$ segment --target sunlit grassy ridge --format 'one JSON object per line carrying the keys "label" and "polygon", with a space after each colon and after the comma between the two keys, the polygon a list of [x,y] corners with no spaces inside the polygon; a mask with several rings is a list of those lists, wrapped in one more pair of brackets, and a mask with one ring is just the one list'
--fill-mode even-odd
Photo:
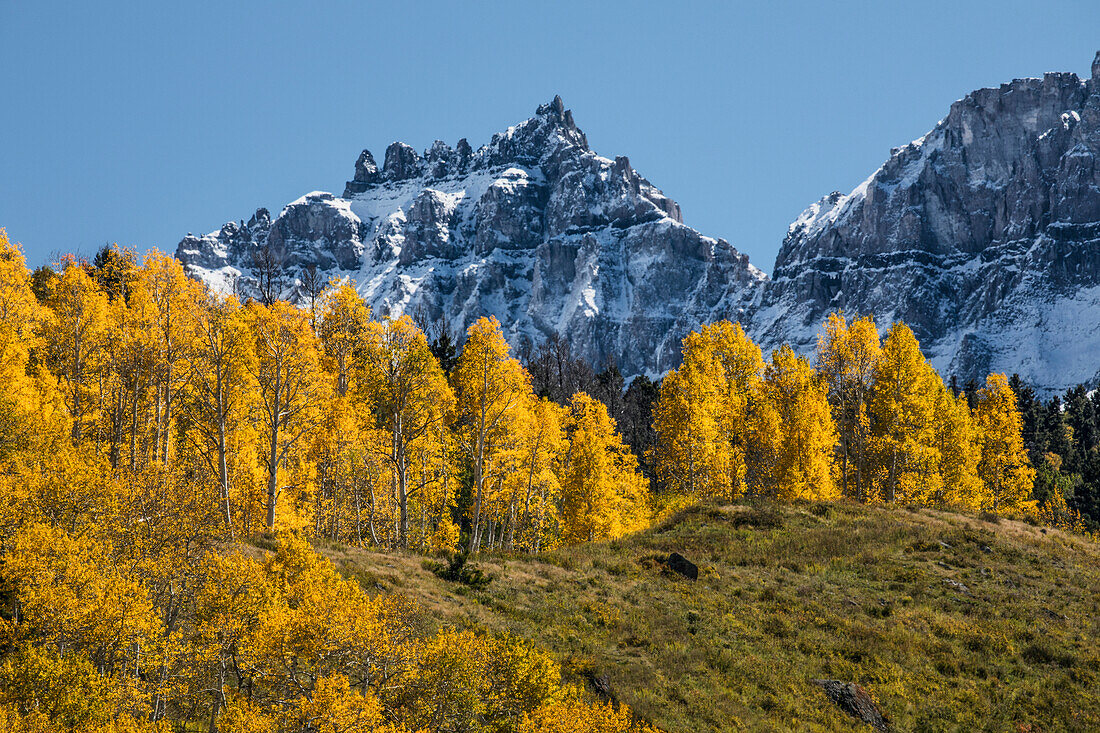
{"label": "sunlit grassy ridge", "polygon": [[[827,504],[729,506],[710,504],[686,509],[655,528],[617,541],[589,544],[532,558],[487,558],[478,562],[496,577],[486,589],[476,591],[436,578],[416,555],[322,548],[344,572],[371,588],[404,593],[422,602],[439,624],[480,627],[519,634],[553,651],[579,680],[606,677],[612,695],[644,719],[668,731],[756,729],[851,730],[861,725],[831,704],[811,679],[833,678],[860,683],[872,693],[898,730],[1100,730],[1100,546],[1090,540],[1017,522],[925,509]],[[670,573],[662,562],[672,550],[682,553],[701,567],[696,583]]]}

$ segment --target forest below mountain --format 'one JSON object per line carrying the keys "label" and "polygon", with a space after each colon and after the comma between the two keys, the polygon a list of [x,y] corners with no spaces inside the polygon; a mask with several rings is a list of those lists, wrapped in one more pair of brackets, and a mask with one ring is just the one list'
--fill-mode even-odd
{"label": "forest below mountain", "polygon": [[[491,599],[494,562],[569,562],[605,547],[638,542],[710,505],[719,520],[745,501],[779,515],[813,506],[814,516],[882,516],[881,511],[958,512],[991,524],[1004,517],[1058,531],[1085,558],[1100,514],[1100,396],[1077,389],[1044,404],[1020,382],[998,374],[960,388],[930,367],[910,329],[896,322],[882,335],[871,318],[828,317],[813,359],[783,347],[766,357],[737,324],[722,321],[699,328],[683,340],[681,366],[656,383],[640,376],[626,387],[613,364],[596,373],[557,338],[514,355],[494,317],[476,321],[459,350],[442,324],[418,324],[410,317],[377,320],[350,284],[334,279],[299,307],[271,298],[239,302],[190,279],[171,256],[106,247],[89,262],[72,256],[30,272],[20,250],[0,232],[0,719],[10,730],[409,731],[641,731],[653,721],[679,730],[660,704],[591,695],[556,643],[508,625],[473,626],[433,611],[429,602],[356,571],[380,557],[420,558],[435,582]],[[1093,649],[1073,671],[1075,686],[1042,710],[1078,710],[1076,686],[1097,676]],[[359,564],[333,563],[316,550],[359,553]],[[1024,643],[997,639],[999,655]],[[874,680],[858,663],[843,671]]]}

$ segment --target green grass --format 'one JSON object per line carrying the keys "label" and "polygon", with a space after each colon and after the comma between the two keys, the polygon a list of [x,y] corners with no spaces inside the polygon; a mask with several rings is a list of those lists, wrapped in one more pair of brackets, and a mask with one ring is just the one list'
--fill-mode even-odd
{"label": "green grass", "polygon": [[[421,602],[436,623],[515,633],[553,651],[578,681],[606,674],[614,696],[643,718],[667,731],[742,730],[860,730],[859,724],[831,704],[811,679],[835,678],[864,685],[900,731],[965,730],[1015,731],[1100,730],[1100,546],[1088,540],[1007,520],[998,521],[925,509],[866,507],[843,504],[723,506],[709,504],[688,508],[652,530],[615,541],[559,550],[532,558],[480,558],[478,562],[496,578],[481,591],[436,578],[414,554],[327,548],[323,552],[370,590],[403,593]],[[696,583],[670,573],[661,562],[672,550],[683,554],[701,567]]]}

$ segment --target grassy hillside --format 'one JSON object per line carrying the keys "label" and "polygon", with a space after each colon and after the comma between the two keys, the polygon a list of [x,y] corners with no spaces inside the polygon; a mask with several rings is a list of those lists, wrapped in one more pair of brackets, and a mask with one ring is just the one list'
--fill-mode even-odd
{"label": "grassy hillside", "polygon": [[[630,705],[639,716],[670,732],[706,730],[856,730],[862,726],[834,706],[811,679],[832,678],[863,684],[898,730],[1100,730],[1100,546],[1088,540],[1015,522],[918,509],[866,507],[843,504],[812,504],[797,506],[698,506],[679,513],[655,529],[618,541],[588,545],[524,559],[489,558],[478,563],[496,577],[484,591],[444,581],[425,569],[419,556],[332,547],[322,548],[343,570],[369,587],[404,593],[420,601],[438,622],[515,633],[553,650],[576,677]],[[698,581],[671,573],[662,562],[674,550],[700,565]]]}

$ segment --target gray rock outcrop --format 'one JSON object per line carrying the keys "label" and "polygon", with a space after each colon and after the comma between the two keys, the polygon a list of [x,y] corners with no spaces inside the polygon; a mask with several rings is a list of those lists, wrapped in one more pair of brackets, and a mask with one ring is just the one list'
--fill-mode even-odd
{"label": "gray rock outcrop", "polygon": [[1015,372],[1048,394],[1081,382],[1100,383],[1100,58],[1098,53],[1088,80],[1071,73],[1052,73],[973,92],[957,102],[927,136],[894,150],[884,165],[847,196],[834,192],[806,209],[788,229],[770,280],[728,243],[685,226],[679,206],[636,171],[627,158],[597,156],[558,96],[475,151],[463,138],[453,147],[437,140],[422,154],[402,142],[389,145],[380,170],[369,150],[362,151],[341,197],[315,191],[288,205],[272,220],[266,211],[201,237],[187,235],[176,252],[190,274],[218,289],[256,295],[256,253],[270,254],[286,274],[285,297],[297,298],[295,278],[305,266],[352,279],[377,315],[416,314],[422,321],[446,322],[458,342],[474,319],[493,314],[503,325],[514,347],[559,333],[570,342],[576,354],[598,366],[613,358],[625,375],[659,375],[678,364],[681,337],[701,323],[726,318],[742,321],[766,352],[786,342],[810,354],[821,323],[832,310],[874,315],[882,331],[897,319],[911,325],[932,363],[946,376],[981,380],[989,371]]}
{"label": "gray rock outcrop", "polygon": [[264,228],[232,224],[204,237],[187,236],[176,251],[189,273],[216,288],[256,297],[258,285],[253,263],[259,250],[269,253],[287,274],[284,297],[297,297],[296,275],[312,264],[326,275],[349,276],[377,315],[416,314],[421,320],[448,323],[453,337],[461,341],[468,326],[480,316],[497,316],[514,347],[556,333],[568,337],[576,354],[596,365],[614,360],[625,374],[658,374],[678,363],[680,338],[701,323],[724,317],[741,318],[767,278],[724,240],[707,237],[683,224],[679,206],[632,168],[627,157],[608,159],[595,154],[558,96],[529,119],[498,134],[476,152],[464,139],[453,148],[438,140],[422,155],[401,142],[388,146],[381,171],[369,151],[362,151],[342,197],[315,191],[288,205]]}
{"label": "gray rock outcrop", "polygon": [[819,324],[831,310],[842,309],[851,314],[874,314],[881,328],[901,319],[912,327],[926,353],[942,373],[981,380],[990,371],[1012,372],[1049,391],[1100,379],[1100,161],[1100,53],[1088,80],[1071,73],[1048,73],[1040,79],[1018,79],[994,89],[979,89],[952,105],[947,116],[923,138],[893,151],[886,163],[848,196],[834,192],[806,210],[791,226],[776,261],[771,282],[753,318],[751,333],[767,345],[788,341],[806,351],[812,349]]}

